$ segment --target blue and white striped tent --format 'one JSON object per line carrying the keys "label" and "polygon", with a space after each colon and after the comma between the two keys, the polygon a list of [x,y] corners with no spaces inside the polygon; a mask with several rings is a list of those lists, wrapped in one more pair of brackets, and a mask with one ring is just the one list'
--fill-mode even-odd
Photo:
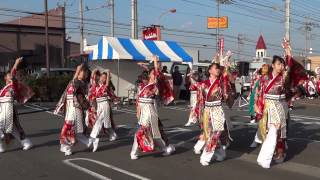
{"label": "blue and white striped tent", "polygon": [[107,37],[103,36],[99,41],[94,50],[90,53],[89,58],[91,60],[112,60],[117,59],[117,60],[121,59],[139,61],[150,61],[154,55],[158,56],[160,61],[165,62],[171,62],[169,61],[178,62],[192,62],[192,57],[186,53],[184,49],[175,42],[169,41],[155,41],[147,40],[129,39],[123,38]]}

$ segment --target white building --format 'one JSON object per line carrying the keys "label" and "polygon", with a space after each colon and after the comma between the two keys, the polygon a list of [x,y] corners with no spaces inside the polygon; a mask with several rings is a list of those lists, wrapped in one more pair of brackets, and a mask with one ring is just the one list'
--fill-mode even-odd
{"label": "white building", "polygon": [[256,57],[253,58],[252,62],[250,62],[250,70],[251,72],[256,70],[256,69],[261,67],[264,64],[271,64],[272,60],[272,58],[267,56],[267,48],[264,39],[262,35],[261,34],[257,42],[256,49]]}

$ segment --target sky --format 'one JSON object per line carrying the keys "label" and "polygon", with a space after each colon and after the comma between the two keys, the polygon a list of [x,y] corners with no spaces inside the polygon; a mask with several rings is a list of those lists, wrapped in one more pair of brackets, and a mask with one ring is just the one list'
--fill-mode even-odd
{"label": "sky", "polygon": [[[216,29],[207,29],[207,17],[217,15],[216,0],[138,0],[138,15],[139,35],[140,37],[142,27],[159,23],[164,29],[162,32],[162,39],[167,40],[176,41],[186,48],[193,51],[200,50],[200,59],[211,59],[215,51],[215,47],[216,41],[215,37],[207,33],[215,33]],[[233,0],[233,4],[221,5],[220,12],[220,16],[228,16],[229,20],[229,27],[220,31],[225,37],[225,49],[230,49],[234,54],[235,58],[242,60],[248,60],[255,56],[255,46],[259,36],[262,34],[265,40],[268,50],[268,55],[272,56],[275,54],[282,55],[281,41],[284,36],[284,0]],[[311,24],[312,31],[307,33],[310,34],[307,47],[313,49],[312,54],[307,55],[320,55],[320,21],[318,18],[320,15],[320,0],[291,0],[291,40],[295,55],[299,55],[304,52],[306,42],[305,39],[305,23]],[[84,5],[88,10],[84,12],[85,24],[85,37],[89,44],[96,44],[99,38],[103,35],[110,36],[110,8],[107,8],[108,0],[83,0]],[[1,8],[5,8],[36,12],[42,12],[44,8],[43,0],[1,0],[0,17],[0,22],[4,22],[16,18],[10,15],[15,15],[24,16],[25,14],[13,12],[4,12]],[[131,0],[115,0],[115,20],[116,24],[115,33],[116,37],[130,37],[131,7]],[[60,4],[66,3],[66,17],[79,17],[79,0],[49,0],[48,9],[56,8]],[[67,33],[71,40],[79,43],[79,25],[78,20],[67,18]],[[173,8],[176,9],[176,13],[164,13]],[[180,31],[191,31],[194,33],[186,33]],[[175,31],[169,31],[165,29],[175,29]]]}

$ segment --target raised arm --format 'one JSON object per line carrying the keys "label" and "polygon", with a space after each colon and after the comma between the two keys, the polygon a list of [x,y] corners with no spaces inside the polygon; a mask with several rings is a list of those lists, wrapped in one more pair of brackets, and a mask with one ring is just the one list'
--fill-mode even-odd
{"label": "raised arm", "polygon": [[85,64],[81,64],[77,66],[76,71],[74,75],[73,80],[77,79],[78,76],[84,65]]}
{"label": "raised arm", "polygon": [[149,64],[146,63],[140,62],[136,64],[138,65],[144,69],[148,71],[149,69],[147,65]]}
{"label": "raised arm", "polygon": [[110,70],[107,70],[107,75],[106,86],[109,87],[111,78],[111,75]]}
{"label": "raised arm", "polygon": [[99,73],[99,70],[98,69],[94,69],[91,74],[91,76],[90,81],[91,85],[95,84],[96,82],[97,73]]}
{"label": "raised arm", "polygon": [[158,56],[155,56],[153,57],[154,67],[157,74],[160,70],[159,69],[159,57]]}
{"label": "raised arm", "polygon": [[17,69],[17,68],[22,61],[23,57],[20,57],[16,59],[15,62],[15,63],[11,70],[11,74],[14,75],[15,75],[15,73]]}
{"label": "raised arm", "polygon": [[282,47],[283,47],[286,59],[287,66],[290,68],[292,65],[292,51],[290,43],[288,40],[284,39],[282,43]]}

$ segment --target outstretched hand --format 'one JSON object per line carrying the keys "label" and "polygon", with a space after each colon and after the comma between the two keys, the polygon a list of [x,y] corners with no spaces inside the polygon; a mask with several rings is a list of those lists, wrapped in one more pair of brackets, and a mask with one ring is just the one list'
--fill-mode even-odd
{"label": "outstretched hand", "polygon": [[23,57],[20,57],[16,59],[16,63],[21,63],[23,59]]}
{"label": "outstretched hand", "polygon": [[153,62],[159,62],[159,57],[157,56],[153,56]]}
{"label": "outstretched hand", "polygon": [[283,47],[285,51],[285,55],[287,56],[291,56],[291,51],[292,49],[291,48],[290,41],[286,39],[284,39],[282,43],[282,47]]}

